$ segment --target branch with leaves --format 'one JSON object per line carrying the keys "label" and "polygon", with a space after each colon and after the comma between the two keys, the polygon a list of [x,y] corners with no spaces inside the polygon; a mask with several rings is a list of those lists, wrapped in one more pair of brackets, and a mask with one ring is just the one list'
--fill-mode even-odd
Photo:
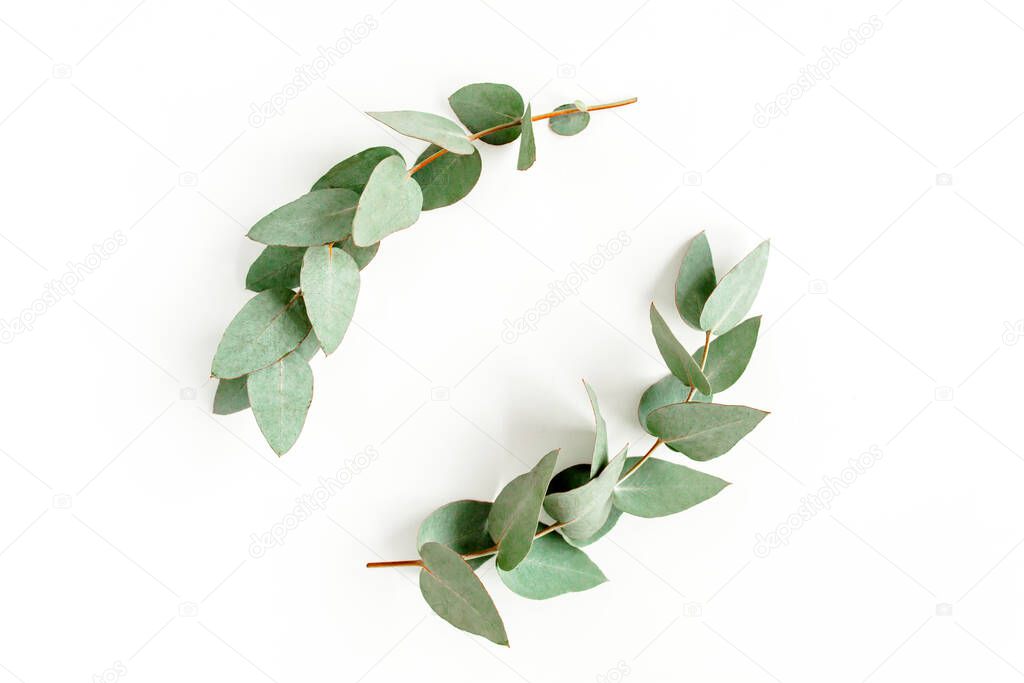
{"label": "branch with leaves", "polygon": [[419,559],[369,563],[367,567],[420,567],[420,591],[430,607],[453,626],[508,646],[504,624],[492,600],[474,571],[494,556],[499,578],[513,592],[530,599],[546,599],[595,587],[607,578],[582,549],[610,532],[624,513],[649,519],[681,512],[720,493],[729,483],[712,475],[652,456],[661,445],[697,461],[708,461],[727,452],[766,416],[766,412],[745,406],[714,403],[713,396],[731,387],[745,371],[757,340],[760,316],[744,320],[760,287],[767,263],[769,244],[764,241],[718,281],[706,235],[701,232],[690,244],[679,268],[675,289],[676,310],[685,323],[704,333],[703,344],[693,355],[686,350],[652,303],[650,313],[652,332],[661,355],[671,373],[645,390],[638,404],[638,421],[656,440],[641,457],[629,457],[627,445],[609,460],[608,433],[594,390],[584,382],[596,421],[595,447],[589,463],[572,465],[555,474],[558,450],[546,454],[533,469],[509,482],[492,502],[460,499],[433,511],[420,526],[417,541]]}
{"label": "branch with leaves", "polygon": [[291,449],[301,432],[313,394],[313,375],[308,363],[320,348],[328,355],[338,348],[351,322],[360,286],[360,271],[373,260],[384,237],[411,226],[423,212],[447,206],[467,196],[479,179],[482,164],[475,140],[498,146],[520,139],[517,169],[528,170],[537,158],[533,122],[546,120],[553,133],[568,137],[586,129],[592,112],[636,103],[636,98],[588,107],[577,101],[536,117],[518,92],[508,85],[481,83],[463,87],[449,97],[450,105],[469,133],[449,118],[416,111],[373,112],[369,115],[401,134],[430,143],[409,170],[399,151],[389,147],[372,147],[347,158],[328,170],[304,196],[271,212],[252,227],[247,237],[267,246],[251,266],[246,277],[246,288],[256,292],[229,323],[213,358],[212,375],[220,379],[214,401],[214,414],[230,414],[250,407],[268,444],[280,455]]}

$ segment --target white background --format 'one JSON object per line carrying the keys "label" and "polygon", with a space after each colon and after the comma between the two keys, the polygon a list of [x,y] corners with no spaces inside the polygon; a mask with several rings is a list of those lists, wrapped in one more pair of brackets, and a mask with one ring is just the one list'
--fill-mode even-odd
{"label": "white background", "polygon": [[[597,10],[592,2],[317,2],[131,0],[105,3],[4,3],[0,8],[0,180],[4,189],[0,247],[1,318],[11,324],[71,268],[74,292],[37,305],[28,331],[5,336],[1,354],[0,681],[554,681],[771,680],[785,681],[1016,680],[1023,676],[1024,436],[1020,426],[1022,238],[1024,10],[1009,0],[946,2],[627,2]],[[700,467],[735,483],[712,501],[673,518],[627,518],[590,553],[611,580],[595,590],[538,603],[513,595],[486,569],[483,576],[504,617],[513,647],[500,648],[450,628],[424,606],[412,570],[365,570],[365,561],[411,557],[417,523],[436,506],[461,497],[488,498],[552,447],[563,447],[562,464],[586,460],[593,436],[582,376],[597,388],[616,444],[649,445],[634,417],[639,393],[665,373],[649,334],[648,302],[670,314],[673,276],[686,241],[705,228],[722,272],[766,236],[774,240],[769,272],[753,312],[765,315],[759,347],[745,377],[721,399],[770,409],[773,414],[730,454]],[[209,363],[222,330],[246,298],[243,275],[260,248],[242,236],[255,219],[301,194],[330,165],[368,145],[392,144],[412,160],[423,146],[397,137],[359,111],[409,108],[447,113],[446,95],[477,80],[513,83],[540,112],[578,98],[592,104],[639,95],[634,106],[595,114],[584,135],[561,139],[539,126],[537,165],[517,173],[515,146],[483,149],[484,174],[467,201],[424,215],[414,228],[388,239],[365,275],[354,325],[336,356],[314,360],[316,395],[299,445],[280,460],[267,448],[249,413],[214,418]],[[621,232],[630,244],[512,344],[500,333]],[[882,27],[840,59],[829,80],[810,81],[784,115],[757,127],[753,115],[874,15]],[[251,107],[273,99],[324,48],[358,32],[364,36],[274,116],[254,122]],[[297,503],[340,472],[347,484],[275,545],[251,555],[252,539],[281,526]],[[829,509],[798,520],[801,503],[875,445],[882,457],[839,491]],[[125,242],[90,272],[77,268],[104,239]],[[759,557],[756,538],[789,528],[788,543]],[[700,335],[675,325],[691,347]]]}

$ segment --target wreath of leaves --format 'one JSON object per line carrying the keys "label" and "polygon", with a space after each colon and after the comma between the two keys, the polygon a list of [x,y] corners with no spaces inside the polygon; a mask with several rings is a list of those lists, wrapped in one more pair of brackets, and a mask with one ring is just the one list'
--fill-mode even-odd
{"label": "wreath of leaves", "polygon": [[590,112],[632,104],[637,98],[588,107],[577,101],[536,117],[516,89],[504,84],[480,83],[464,86],[449,97],[450,106],[469,133],[456,122],[435,114],[413,111],[371,112],[371,116],[401,134],[430,143],[409,170],[399,151],[381,146],[368,148],[338,163],[317,180],[307,194],[269,213],[252,227],[247,236],[267,246],[248,270],[245,288],[256,292],[230,322],[215,353],[211,374],[219,379],[213,410],[220,415],[251,408],[262,433],[275,452],[282,455],[292,447],[301,432],[313,395],[313,375],[308,363],[320,348],[327,355],[337,350],[351,322],[360,288],[360,271],[373,260],[384,237],[413,225],[420,213],[450,205],[468,195],[480,177],[482,162],[475,140],[498,146],[520,139],[517,169],[528,170],[537,158],[533,122],[547,120],[551,131],[562,136],[576,135],[589,125]]}
{"label": "wreath of leaves", "polygon": [[608,533],[624,513],[649,519],[681,512],[718,494],[729,484],[721,478],[651,455],[662,445],[695,461],[708,461],[727,452],[769,413],[749,407],[716,403],[713,396],[731,387],[745,371],[757,340],[761,316],[744,319],[759,290],[767,264],[769,243],[764,241],[718,281],[706,235],[702,232],[691,241],[680,264],[675,287],[676,310],[686,324],[705,333],[702,348],[688,353],[652,302],[650,315],[653,337],[670,374],[643,391],[638,407],[638,422],[656,440],[641,457],[628,456],[628,445],[611,458],[607,430],[594,390],[584,382],[596,422],[595,446],[589,463],[575,464],[555,473],[558,450],[546,454],[533,469],[509,482],[493,501],[457,500],[436,509],[420,525],[417,540],[419,559],[368,563],[368,567],[420,567],[420,591],[430,607],[453,626],[508,646],[506,628],[491,598],[474,571],[494,556],[499,579],[514,593],[537,600],[590,589],[606,581],[605,575],[582,549]]}

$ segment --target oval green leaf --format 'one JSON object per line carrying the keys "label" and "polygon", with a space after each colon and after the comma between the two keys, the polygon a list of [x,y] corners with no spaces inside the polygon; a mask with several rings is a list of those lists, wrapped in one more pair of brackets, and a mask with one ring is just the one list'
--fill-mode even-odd
{"label": "oval green leaf", "polygon": [[556,108],[554,111],[562,111],[572,109],[574,113],[557,116],[548,119],[549,127],[554,133],[564,136],[570,136],[575,135],[583,131],[589,123],[590,119],[590,113],[581,110],[574,104],[565,104]]}
{"label": "oval green leaf", "polygon": [[[638,407],[638,416],[641,426],[650,433],[647,423],[647,417],[652,411],[667,405],[685,402],[691,388],[673,375],[668,375],[649,387],[641,397]],[[710,402],[713,397],[695,391],[689,400],[693,402]]]}
{"label": "oval green leaf", "polygon": [[475,148],[464,131],[454,122],[442,116],[423,112],[411,111],[391,111],[389,112],[368,112],[369,115],[401,134],[435,144],[457,154],[472,154]]}
{"label": "oval green leaf", "polygon": [[[417,537],[417,549],[429,542],[439,543],[462,555],[483,551],[491,547],[493,543],[486,529],[486,522],[492,506],[490,502],[471,500],[459,500],[447,504],[435,510],[420,525]],[[472,568],[477,568],[487,561],[490,557],[479,557],[467,561]]]}
{"label": "oval green leaf", "polygon": [[501,618],[491,598],[471,567],[454,551],[438,543],[428,542],[419,549],[424,566],[420,573],[420,589],[425,600],[434,612],[457,628],[486,638],[499,645],[508,645],[508,638]]}
{"label": "oval green leaf", "polygon": [[680,265],[675,285],[675,302],[678,313],[687,324],[696,329],[701,329],[700,316],[706,302],[716,285],[716,277],[710,248],[705,232],[700,232],[689,244]]}
{"label": "oval green leaf", "polygon": [[311,192],[275,210],[256,223],[246,236],[255,241],[270,245],[296,246],[310,246],[343,240],[350,233],[359,195],[347,189],[325,189]]}
{"label": "oval green leaf", "polygon": [[213,404],[213,414],[226,415],[241,411],[249,407],[249,401],[246,389],[246,377],[219,380]]}
{"label": "oval green leaf", "polygon": [[545,455],[531,471],[515,478],[504,487],[495,500],[487,520],[486,528],[491,538],[498,547],[496,562],[499,568],[509,571],[515,568],[526,556],[530,550],[547,488],[552,477],[558,454],[557,449]]}
{"label": "oval green leaf", "polygon": [[220,378],[237,378],[274,363],[299,345],[311,328],[302,299],[289,289],[270,289],[259,293],[247,302],[227,327],[213,359],[212,374]]}
{"label": "oval green leaf", "polygon": [[769,413],[744,406],[689,402],[673,404],[652,411],[647,418],[647,424],[652,434],[662,439],[675,450],[695,460],[704,461],[720,456],[729,450],[758,424]]}
{"label": "oval green leaf", "polygon": [[348,189],[358,194],[362,192],[370,175],[379,162],[390,156],[402,156],[397,150],[386,146],[378,146],[369,148],[345,159],[337,164],[324,174],[312,187],[312,191],[329,188],[341,188]]}
{"label": "oval green leaf", "polygon": [[388,235],[411,226],[419,216],[423,200],[419,184],[407,175],[404,163],[400,157],[387,157],[375,168],[363,192],[359,197],[352,228],[352,235],[356,246],[367,247],[378,242]]}
{"label": "oval green leaf", "polygon": [[259,292],[267,289],[280,288],[292,289],[299,285],[299,278],[305,247],[298,247],[276,246],[272,245],[266,247],[251,265],[246,276],[246,288],[252,291]]}
{"label": "oval green leaf", "polygon": [[256,421],[268,443],[278,455],[282,455],[290,449],[300,434],[312,398],[313,386],[313,374],[306,361],[297,354],[292,353],[272,365],[249,375],[247,382],[247,390]]}
{"label": "oval green leaf", "polygon": [[549,533],[535,540],[527,557],[512,571],[498,570],[498,574],[504,584],[514,592],[526,598],[539,600],[552,598],[567,593],[584,591],[599,585],[607,580],[600,568],[582,551],[566,542],[558,533]]}
{"label": "oval green leaf", "polygon": [[[613,493],[613,503],[617,509],[636,516],[648,518],[670,515],[687,509],[716,495],[730,483],[711,475],[677,464],[654,458],[648,458],[640,467],[617,485]],[[639,459],[631,457],[626,465],[627,472]]]}
{"label": "oval green leaf", "polygon": [[[413,174],[414,180],[418,183],[422,192],[422,210],[426,211],[450,205],[463,198],[473,189],[481,174],[482,161],[478,150],[474,149],[473,154],[463,155],[445,154]],[[430,145],[417,159],[417,164],[442,149],[436,145]]]}
{"label": "oval green leaf", "polygon": [[520,127],[522,132],[520,140],[517,163],[517,170],[528,170],[534,163],[536,159],[536,147],[534,131],[532,119],[532,112],[531,105],[528,104],[524,113],[522,122]]}
{"label": "oval green leaf", "polygon": [[669,370],[680,380],[704,394],[712,394],[710,384],[697,363],[676,338],[652,302],[650,309],[650,317],[653,335],[660,352]]}
{"label": "oval green leaf", "polygon": [[723,334],[739,323],[749,310],[755,299],[763,279],[769,254],[769,240],[760,244],[723,277],[706,301],[700,316],[700,328],[715,334]]}
{"label": "oval green leaf", "polygon": [[544,500],[544,510],[556,520],[565,524],[559,531],[571,541],[589,539],[599,532],[605,524],[612,508],[611,493],[622,472],[627,453],[627,448],[623,448],[602,471],[598,476],[582,486],[562,492],[547,495]]}
{"label": "oval green leaf", "polygon": [[308,247],[304,258],[301,273],[301,284],[308,315],[320,345],[327,354],[334,352],[340,344],[352,319],[359,291],[360,281],[358,266],[347,252],[329,246]]}
{"label": "oval green leaf", "polygon": [[[756,316],[745,321],[713,340],[709,346],[708,355],[703,371],[715,393],[726,390],[734,384],[746,369],[757,341],[761,316]],[[703,351],[699,350],[692,355],[699,364]]]}
{"label": "oval green leaf", "polygon": [[360,270],[364,269],[373,259],[376,255],[379,249],[379,242],[373,244],[369,246],[363,247],[357,246],[351,237],[336,245],[340,247],[353,258]]}
{"label": "oval green leaf", "polygon": [[[462,87],[449,97],[449,103],[461,122],[474,134],[493,127],[517,121],[523,114],[524,102],[521,95],[512,87],[504,84],[486,83],[478,83]],[[500,145],[514,141],[521,134],[518,126],[486,135],[479,139],[489,144]]]}
{"label": "oval green leaf", "polygon": [[[548,488],[547,495],[568,491],[582,486],[591,480],[589,464],[576,464],[561,471],[554,476]],[[584,547],[598,540],[609,532],[616,524],[622,513],[613,507],[604,525],[593,535],[585,538],[573,539],[565,539],[572,545],[579,547]]]}

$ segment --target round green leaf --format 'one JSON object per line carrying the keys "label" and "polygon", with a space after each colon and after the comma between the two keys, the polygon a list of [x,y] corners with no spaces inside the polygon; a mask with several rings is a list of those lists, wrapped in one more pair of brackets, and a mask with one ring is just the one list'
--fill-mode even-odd
{"label": "round green leaf", "polygon": [[301,273],[301,284],[308,315],[320,345],[328,355],[336,350],[345,334],[353,316],[359,291],[360,280],[358,265],[345,251],[328,246],[308,247],[304,258]]}
{"label": "round green leaf", "polygon": [[546,454],[531,471],[515,478],[504,487],[495,500],[488,517],[486,527],[489,534],[498,548],[496,562],[499,567],[507,571],[514,569],[527,555],[532,544],[547,488],[550,482],[557,459],[558,450]]}
{"label": "round green leaf", "polygon": [[677,310],[684,321],[693,328],[700,329],[700,315],[707,299],[716,286],[716,277],[710,247],[705,233],[701,232],[690,242],[680,265],[675,285],[675,301]]}
{"label": "round green leaf", "polygon": [[[486,83],[478,83],[462,87],[449,97],[449,103],[459,119],[473,134],[493,127],[517,121],[523,114],[524,102],[520,94],[512,87],[504,84]],[[514,141],[521,134],[518,126],[489,134],[479,139],[490,144],[501,145]]]}
{"label": "round green leaf", "polygon": [[[650,518],[670,515],[687,509],[716,495],[730,484],[721,479],[678,464],[654,458],[648,458],[636,471],[617,485],[613,493],[613,502],[617,509],[636,516]],[[630,458],[626,465],[628,471],[640,458]]]}
{"label": "round green leaf", "polygon": [[[440,543],[461,555],[482,551],[492,547],[493,542],[486,530],[486,522],[492,506],[490,502],[471,500],[459,500],[447,504],[435,510],[420,525],[417,537],[417,548],[421,548],[425,543],[432,542]],[[467,561],[472,568],[477,568],[487,561],[490,557],[479,557]]]}
{"label": "round green leaf", "polygon": [[512,571],[498,570],[498,574],[504,584],[514,592],[526,598],[539,600],[552,598],[566,593],[585,591],[607,581],[606,577],[596,564],[582,551],[566,542],[558,533],[549,533],[535,540],[527,557]]}
{"label": "round green leaf", "polygon": [[420,549],[420,555],[425,567],[420,573],[420,589],[425,600],[434,612],[457,628],[482,636],[499,645],[508,645],[508,638],[501,618],[491,598],[471,567],[454,551],[438,543],[428,541]]}
{"label": "round green leaf", "polygon": [[301,269],[302,259],[305,252],[305,247],[298,247],[276,246],[272,245],[266,247],[251,265],[246,276],[246,288],[257,292],[275,288],[286,288],[291,289],[299,286],[299,273]]}
{"label": "round green leaf", "polygon": [[379,163],[372,173],[363,192],[359,197],[352,228],[352,235],[356,246],[367,247],[378,242],[388,235],[411,226],[419,216],[423,199],[419,184],[407,175],[404,163],[400,157],[388,157]]}
{"label": "round green leaf", "polygon": [[732,448],[739,440],[753,429],[769,413],[744,406],[689,402],[672,404],[652,411],[647,418],[647,424],[651,433],[662,439],[675,450],[695,460],[704,461],[720,456]]}
{"label": "round green leaf", "polygon": [[337,164],[324,174],[312,187],[312,191],[329,188],[342,188],[351,190],[357,194],[362,192],[370,175],[379,162],[390,156],[401,156],[397,150],[386,146],[378,146],[369,148],[345,159]]}
{"label": "round green leaf", "polygon": [[700,315],[700,328],[718,334],[723,334],[739,323],[750,309],[761,285],[767,264],[770,242],[766,240],[759,245],[722,278],[708,298]]}
{"label": "round green leaf", "polygon": [[275,210],[256,223],[246,236],[255,241],[270,245],[299,246],[310,246],[343,240],[350,233],[359,195],[347,189],[325,189],[311,192]]}
{"label": "round green leaf", "polygon": [[297,354],[289,354],[271,366],[248,375],[247,390],[256,421],[269,444],[279,456],[290,450],[300,434],[312,398],[313,386],[313,375],[306,361]]}
{"label": "round green leaf", "polygon": [[549,128],[557,134],[564,136],[570,136],[575,135],[583,131],[589,123],[590,119],[590,114],[584,111],[580,111],[575,104],[566,104],[555,108],[555,111],[574,110],[575,113],[553,117],[548,119]]}
{"label": "round green leaf", "polygon": [[[446,154],[416,172],[413,177],[422,190],[422,210],[426,211],[450,205],[463,198],[473,189],[481,174],[482,161],[478,150],[474,149],[473,154],[463,155]],[[418,164],[442,148],[431,144],[417,159]]]}
{"label": "round green leaf", "polygon": [[270,289],[259,293],[247,302],[227,327],[213,359],[212,374],[220,378],[237,378],[270,365],[298,346],[310,331],[310,324],[302,299],[289,289]]}
{"label": "round green leaf", "polygon": [[369,112],[368,114],[401,134],[433,143],[456,154],[472,154],[475,148],[464,131],[454,122],[444,117],[429,113],[413,111],[392,111],[390,112]]}
{"label": "round green leaf", "polygon": [[[647,418],[651,411],[667,405],[685,402],[691,388],[673,375],[668,375],[649,387],[641,397],[638,408],[638,416],[641,426],[649,432],[647,424]],[[695,390],[690,401],[701,402],[710,402],[713,398]]]}

